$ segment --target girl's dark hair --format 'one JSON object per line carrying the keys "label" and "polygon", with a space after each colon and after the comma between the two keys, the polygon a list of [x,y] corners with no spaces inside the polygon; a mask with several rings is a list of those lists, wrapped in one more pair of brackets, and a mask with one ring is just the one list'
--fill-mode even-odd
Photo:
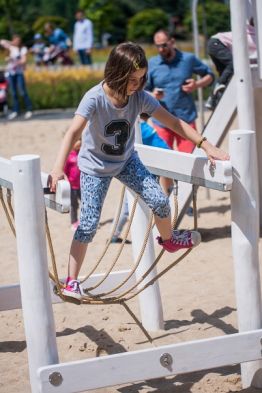
{"label": "girl's dark hair", "polygon": [[[112,50],[107,61],[105,68],[104,75],[104,79],[106,83],[109,88],[116,92],[117,95],[123,99],[126,99],[127,88],[129,77],[131,74],[140,69],[145,68],[147,69],[148,65],[144,50],[138,45],[134,43],[130,42],[126,42],[118,45]],[[140,91],[142,89],[146,81],[146,72],[139,89]]]}

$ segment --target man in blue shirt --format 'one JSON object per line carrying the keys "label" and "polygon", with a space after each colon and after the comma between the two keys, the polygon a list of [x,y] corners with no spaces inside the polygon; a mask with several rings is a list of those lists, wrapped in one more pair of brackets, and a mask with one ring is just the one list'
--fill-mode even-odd
{"label": "man in blue shirt", "polygon": [[[175,39],[170,36],[165,30],[158,30],[154,36],[154,42],[158,50],[159,54],[149,60],[148,79],[146,89],[152,92],[153,96],[161,101],[164,107],[171,113],[185,121],[196,129],[195,121],[197,117],[197,112],[192,93],[198,88],[208,86],[213,82],[214,76],[210,68],[197,58],[194,54],[181,51],[175,48]],[[189,141],[185,140],[170,130],[166,128],[154,119],[155,127],[160,137],[166,141],[170,148],[174,148],[174,142],[176,139],[176,148],[180,151],[191,153],[195,146]],[[193,77],[194,73],[202,78],[195,80]]]}

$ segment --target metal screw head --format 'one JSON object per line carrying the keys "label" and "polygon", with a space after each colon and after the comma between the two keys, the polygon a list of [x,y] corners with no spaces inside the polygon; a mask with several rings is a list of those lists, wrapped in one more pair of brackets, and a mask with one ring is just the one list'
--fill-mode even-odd
{"label": "metal screw head", "polygon": [[63,380],[63,379],[62,375],[58,372],[54,372],[49,375],[49,382],[54,386],[60,386],[62,384]]}
{"label": "metal screw head", "polygon": [[161,355],[160,359],[160,363],[163,367],[167,368],[171,366],[173,362],[173,360],[172,356],[168,353],[165,353]]}

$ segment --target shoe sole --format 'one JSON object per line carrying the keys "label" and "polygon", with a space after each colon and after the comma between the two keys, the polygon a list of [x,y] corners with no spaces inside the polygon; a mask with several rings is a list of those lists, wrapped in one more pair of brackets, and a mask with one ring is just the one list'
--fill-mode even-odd
{"label": "shoe sole", "polygon": [[82,295],[80,295],[71,291],[69,291],[65,289],[62,292],[64,296],[70,297],[78,300],[82,300]]}

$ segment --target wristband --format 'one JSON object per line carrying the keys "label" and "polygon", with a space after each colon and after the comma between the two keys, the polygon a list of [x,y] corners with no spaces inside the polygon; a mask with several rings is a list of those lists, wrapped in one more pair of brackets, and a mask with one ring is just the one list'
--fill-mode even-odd
{"label": "wristband", "polygon": [[198,142],[200,143],[197,143],[197,147],[200,148],[201,148],[203,142],[208,140],[206,139],[208,138],[204,137]]}

